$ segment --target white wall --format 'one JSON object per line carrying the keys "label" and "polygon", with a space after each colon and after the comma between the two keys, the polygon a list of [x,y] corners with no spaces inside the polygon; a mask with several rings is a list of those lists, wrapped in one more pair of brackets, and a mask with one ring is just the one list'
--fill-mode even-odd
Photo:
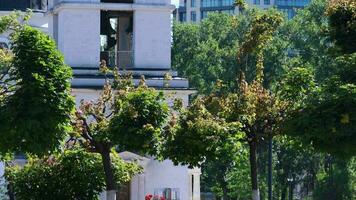
{"label": "white wall", "polygon": [[[191,197],[190,190],[191,186],[190,177],[187,166],[174,166],[172,162],[167,160],[162,162],[157,161],[153,160],[147,166],[145,170],[145,194],[149,193],[154,194],[154,189],[175,188],[179,188],[179,192],[180,198],[178,199],[185,200],[183,199],[189,200]],[[141,200],[139,199],[133,199],[131,200]]]}
{"label": "white wall", "polygon": [[164,5],[169,5],[171,4],[171,0],[135,0],[134,2],[138,4],[149,4]]}
{"label": "white wall", "polygon": [[73,67],[91,67],[96,68],[99,66],[100,56],[100,9],[62,9],[58,14],[58,39],[57,44],[60,51],[64,54],[66,63]]}
{"label": "white wall", "polygon": [[152,68],[171,69],[171,12],[169,8],[164,10],[152,10],[141,8],[143,9],[136,9],[134,12],[134,62],[136,68]]}

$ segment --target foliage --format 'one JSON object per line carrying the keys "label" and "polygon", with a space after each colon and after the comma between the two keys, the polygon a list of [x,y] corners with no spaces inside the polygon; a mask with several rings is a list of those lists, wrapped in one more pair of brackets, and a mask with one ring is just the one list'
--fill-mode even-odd
{"label": "foliage", "polygon": [[281,31],[280,37],[288,42],[287,48],[283,49],[288,51],[289,55],[286,61],[288,68],[299,67],[305,67],[310,66],[314,71],[316,80],[321,81],[328,77],[333,73],[333,69],[330,67],[330,63],[333,63],[334,58],[329,56],[331,51],[332,41],[328,35],[329,27],[328,19],[325,13],[327,9],[326,0],[312,0],[309,5],[302,10],[298,12],[296,16],[291,20],[287,21],[285,25],[281,27]]}
{"label": "foliage", "polygon": [[[172,127],[172,133],[166,136],[165,152],[167,157],[171,159],[176,163],[188,164],[193,166],[200,165],[203,161],[211,162],[218,162],[224,160],[224,164],[229,163],[231,156],[227,156],[227,162],[222,158],[223,154],[220,152],[226,152],[227,148],[233,149],[238,148],[241,142],[247,142],[250,150],[251,184],[253,192],[258,196],[252,195],[253,199],[259,198],[258,194],[257,163],[256,152],[259,141],[276,134],[276,122],[280,120],[280,114],[283,109],[283,103],[274,95],[269,91],[263,87],[264,75],[264,54],[265,46],[271,42],[276,29],[280,26],[283,21],[282,15],[274,10],[259,12],[252,10],[251,15],[247,24],[243,24],[236,19],[223,16],[235,28],[240,25],[245,25],[245,30],[242,34],[243,42],[237,47],[237,59],[236,63],[230,62],[231,66],[236,66],[240,69],[240,73],[234,68],[228,72],[231,78],[230,81],[217,81],[214,87],[215,91],[209,95],[199,98],[185,111],[180,115],[177,125]],[[221,25],[212,21],[217,20],[219,16],[214,16],[211,21],[207,20],[204,28],[210,27],[209,34],[226,37],[231,35],[228,31],[216,32],[220,29],[215,29],[214,24]],[[256,66],[253,80],[250,86],[245,79],[244,72],[246,72],[245,63],[250,63]],[[219,172],[221,177],[219,183],[227,183],[223,180],[230,165],[225,165],[223,170]],[[225,93],[225,87],[230,88],[233,92]],[[236,155],[237,151],[230,151],[232,155]],[[222,41],[227,42],[232,42],[224,38]],[[225,198],[227,192],[223,190]],[[231,88],[232,84],[238,87]],[[203,73],[199,75],[205,77]],[[237,78],[239,82],[236,84]]]}
{"label": "foliage", "polygon": [[337,160],[332,163],[328,163],[324,172],[319,174],[319,178],[317,187],[313,194],[313,198],[316,200],[326,199],[335,200],[341,199],[345,200],[349,200],[353,199],[352,189],[352,185],[350,183],[351,179],[350,174],[348,170],[348,162]]}
{"label": "foliage", "polygon": [[[236,57],[236,49],[239,49],[246,39],[245,37],[253,22],[252,20],[261,16],[262,11],[254,9],[246,9],[243,15],[234,16],[218,13],[211,14],[199,24],[175,23],[173,27],[173,35],[172,60],[173,68],[177,69],[181,75],[188,78],[192,87],[197,88],[200,93],[207,94],[213,91],[218,81],[221,80],[228,86],[227,89],[232,90],[236,87],[236,76],[240,70],[246,71],[247,81],[252,81],[256,75],[255,55],[251,54],[247,62],[238,64]],[[265,81],[266,85],[270,84],[272,80],[277,79],[279,74],[283,71],[283,67],[287,54],[284,50],[287,44],[286,40],[275,37],[267,46],[264,46]],[[271,10],[267,12],[272,16],[276,11]],[[263,29],[257,28],[263,32]]]}
{"label": "foliage", "polygon": [[[14,189],[16,198],[20,199],[29,200],[34,199],[38,200],[53,199],[81,199],[86,200],[93,199],[98,199],[98,195],[102,192],[105,186],[104,175],[101,158],[99,154],[89,153],[82,149],[75,149],[73,150],[67,150],[61,154],[56,154],[52,156],[40,158],[35,157],[30,159],[28,164],[25,165],[22,169],[17,166],[7,169],[7,177]],[[131,176],[137,173],[137,166],[132,163],[126,163],[118,157],[115,157],[116,181],[119,183],[124,183],[130,180]]]}
{"label": "foliage", "polygon": [[[133,90],[120,98],[116,99],[117,112],[111,120],[109,130],[111,134],[111,139],[120,149],[145,153],[149,152],[155,155],[155,147],[159,141],[161,130],[169,113],[168,105],[164,103],[164,97],[162,92],[157,92],[153,89],[142,87],[138,88]],[[135,137],[135,141],[131,139]]]}
{"label": "foliage", "polygon": [[[65,65],[63,57],[57,49],[54,41],[47,35],[27,25],[18,25],[11,36],[12,45],[10,50],[14,57],[10,59],[12,70],[7,75],[11,81],[6,84],[14,84],[0,105],[0,133],[2,140],[0,143],[0,150],[2,153],[9,152],[23,152],[46,153],[57,148],[64,137],[69,125],[69,115],[74,107],[74,101],[70,94],[70,84],[71,72],[69,67]],[[1,24],[7,21],[7,15],[0,20]]]}
{"label": "foliage", "polygon": [[344,53],[352,53],[356,51],[356,37],[355,39],[356,31],[356,5],[355,1],[351,0],[331,0],[329,3],[327,13],[329,17],[330,31],[330,35],[332,39],[336,41],[336,45],[340,47]]}
{"label": "foliage", "polygon": [[[70,139],[67,143],[69,146],[77,143],[91,152],[99,153],[102,158],[102,163],[104,168],[106,187],[107,191],[119,189],[117,183],[114,179],[115,173],[114,164],[111,156],[114,152],[110,150],[114,148],[119,151],[131,151],[142,154],[158,155],[159,146],[164,128],[170,113],[166,102],[162,93],[152,88],[148,88],[145,84],[144,77],[140,82],[140,86],[136,88],[133,84],[131,75],[123,75],[118,74],[118,69],[112,71],[114,75],[114,81],[108,79],[97,101],[86,102],[82,99],[81,104],[72,120],[74,129]],[[103,73],[107,73],[111,71],[102,63],[101,68]],[[125,171],[120,172],[125,173]]]}
{"label": "foliage", "polygon": [[229,148],[229,146],[226,146],[225,151],[221,151],[221,155],[220,155],[213,160],[206,160],[202,165],[202,191],[207,192],[213,192],[217,197],[221,197],[225,199],[235,199],[239,200],[246,199],[251,199],[250,189],[251,187],[250,177],[250,173],[248,161],[249,158],[248,153],[248,149],[246,145],[243,145],[239,148]]}
{"label": "foliage", "polygon": [[9,169],[7,169],[7,177],[11,184],[13,185],[16,198],[23,199],[97,199],[97,195],[102,191],[104,185],[103,176],[103,172],[100,161],[100,157],[94,155],[80,150],[74,151],[67,151],[63,154],[49,157],[39,158],[31,158],[28,164],[25,165],[23,169],[16,166]]}
{"label": "foliage", "polygon": [[[222,119],[211,114],[204,104],[206,103],[206,99],[199,99],[192,103],[188,110],[184,110],[180,115],[177,124],[172,127],[171,134],[166,135],[164,146],[164,152],[165,156],[170,158],[175,164],[181,163],[193,166],[199,166],[203,161],[213,159],[221,155],[220,150],[226,152],[224,145],[232,145],[229,147],[233,147],[241,136],[241,132],[239,132],[240,125],[237,123],[227,123]],[[191,148],[181,148],[186,146]]]}
{"label": "foliage", "polygon": [[354,156],[355,148],[355,128],[356,116],[353,114],[356,113],[356,90],[355,81],[356,53],[337,57],[331,65],[335,70],[335,74],[318,85],[322,86],[306,98],[303,105],[298,105],[295,111],[291,113],[285,124],[285,130],[289,135],[298,136],[307,143],[311,143],[316,149],[344,157]]}

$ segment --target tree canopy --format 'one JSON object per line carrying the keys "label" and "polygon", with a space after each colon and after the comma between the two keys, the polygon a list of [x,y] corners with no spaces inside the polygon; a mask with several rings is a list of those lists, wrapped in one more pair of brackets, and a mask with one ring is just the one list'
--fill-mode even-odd
{"label": "tree canopy", "polygon": [[[100,155],[87,152],[82,149],[71,149],[59,154],[55,154],[50,156],[29,158],[29,162],[22,169],[18,166],[7,168],[6,176],[13,188],[13,191],[17,199],[32,200],[42,200],[51,199],[60,200],[64,199],[81,200],[98,200],[98,195],[103,191],[105,187],[104,172]],[[141,171],[137,164],[124,162],[119,156],[114,157],[115,166],[115,178],[117,182],[121,184],[129,181],[133,175]]]}
{"label": "tree canopy", "polygon": [[9,69],[2,71],[2,81],[1,87],[0,120],[0,151],[1,153],[12,152],[21,152],[46,153],[56,149],[64,138],[70,126],[70,114],[74,107],[74,103],[73,98],[70,93],[70,87],[71,69],[64,62],[63,56],[56,48],[55,42],[47,35],[27,25],[16,24],[14,25],[5,25],[9,23],[13,23],[18,15],[0,17],[1,31],[7,30],[12,31],[10,38],[11,40],[11,53],[6,50],[1,50],[2,58],[6,58],[5,54],[11,54],[10,59],[1,59],[2,66]]}

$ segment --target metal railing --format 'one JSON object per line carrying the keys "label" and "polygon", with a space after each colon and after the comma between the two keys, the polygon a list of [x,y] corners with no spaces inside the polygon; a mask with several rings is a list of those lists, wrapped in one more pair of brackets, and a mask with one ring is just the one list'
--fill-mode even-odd
{"label": "metal railing", "polygon": [[134,63],[133,55],[133,51],[116,51],[118,52],[112,51],[102,51],[100,56],[101,60],[105,60],[106,61],[108,66],[113,67],[117,66],[118,67],[122,69],[132,68]]}

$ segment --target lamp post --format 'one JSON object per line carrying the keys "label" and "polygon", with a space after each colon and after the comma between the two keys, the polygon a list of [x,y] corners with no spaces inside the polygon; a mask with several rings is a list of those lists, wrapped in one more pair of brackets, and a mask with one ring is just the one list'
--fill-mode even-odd
{"label": "lamp post", "polygon": [[272,151],[273,151],[272,147],[273,145],[272,136],[269,136],[269,143],[268,148],[269,146],[268,150],[269,148],[268,155],[268,200],[272,200]]}
{"label": "lamp post", "polygon": [[291,174],[287,179],[287,181],[289,184],[289,200],[293,200],[293,182],[294,180]]}

